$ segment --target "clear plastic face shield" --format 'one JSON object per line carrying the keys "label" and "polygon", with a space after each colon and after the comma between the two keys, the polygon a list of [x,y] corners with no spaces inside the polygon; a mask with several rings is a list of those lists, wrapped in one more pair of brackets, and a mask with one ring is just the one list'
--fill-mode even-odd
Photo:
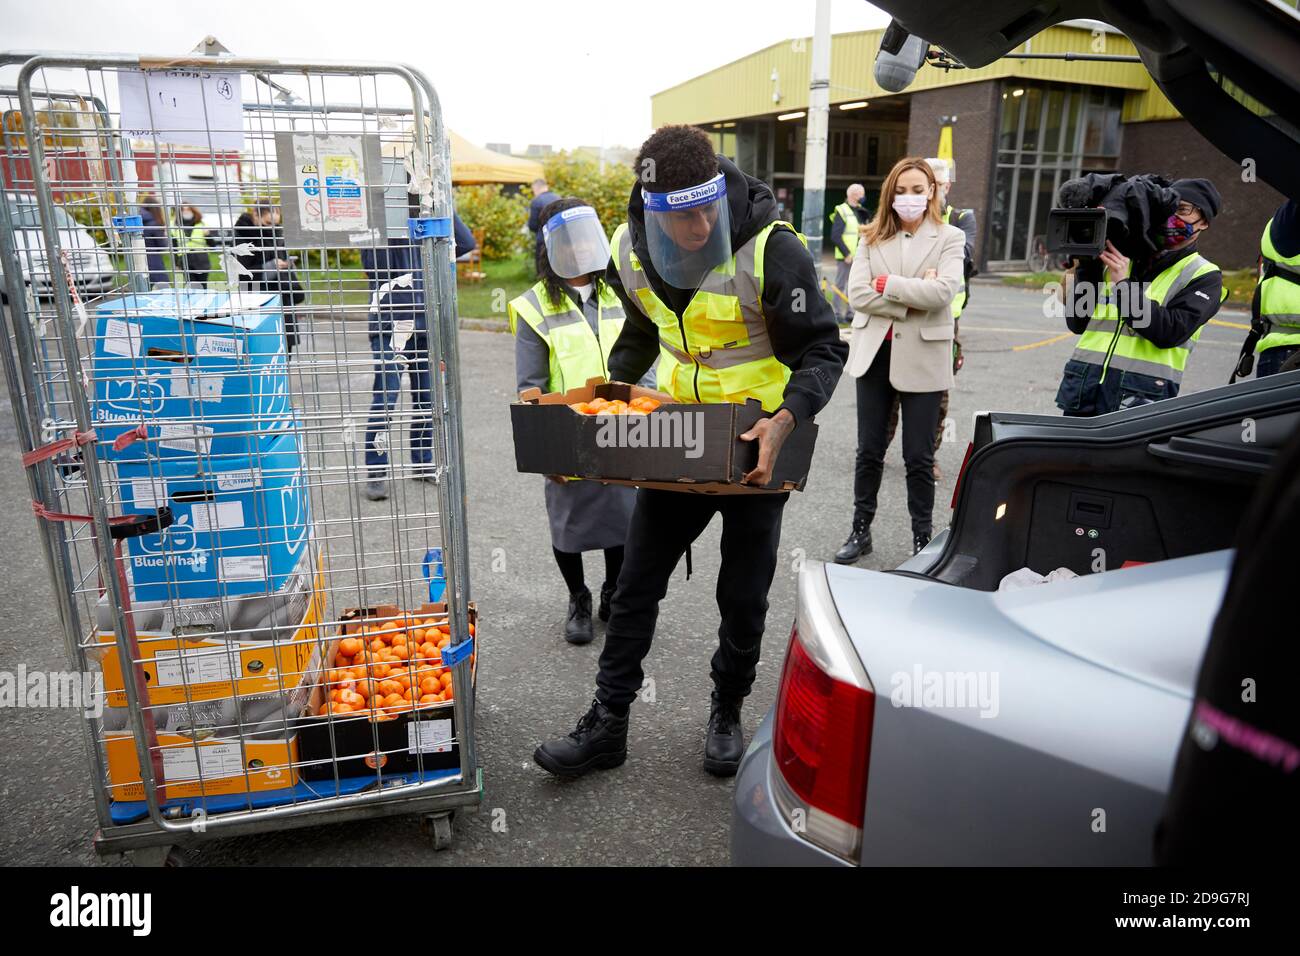
{"label": "clear plastic face shield", "polygon": [[569,279],[604,271],[610,258],[610,247],[596,212],[591,206],[576,206],[558,212],[543,225],[543,238],[549,263],[557,275]]}
{"label": "clear plastic face shield", "polygon": [[724,174],[720,173],[708,182],[673,192],[657,193],[642,189],[648,251],[652,264],[664,281],[679,289],[697,289],[710,271],[731,258],[731,232]]}

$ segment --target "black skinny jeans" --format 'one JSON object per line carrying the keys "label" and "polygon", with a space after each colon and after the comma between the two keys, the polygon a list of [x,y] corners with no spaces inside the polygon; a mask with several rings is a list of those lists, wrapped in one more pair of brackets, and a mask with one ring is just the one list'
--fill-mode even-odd
{"label": "black skinny jeans", "polygon": [[902,448],[906,473],[908,505],[913,534],[931,535],[936,481],[933,476],[934,440],[944,392],[897,392],[888,381],[892,341],[885,340],[866,373],[857,380],[857,413],[858,437],[854,481],[854,520],[869,526],[875,515],[889,433],[888,427],[892,404],[896,395],[900,401],[902,422]]}
{"label": "black skinny jeans", "polygon": [[670,576],[688,547],[703,531],[716,512],[722,514],[721,563],[715,590],[721,618],[718,647],[711,660],[711,675],[718,695],[738,702],[749,693],[754,681],[768,606],[768,595],[778,560],[781,519],[789,493],[712,495],[639,489],[625,547],[625,558],[611,604],[611,613],[599,666],[597,697],[616,713],[625,713],[643,684],[642,662],[652,643],[660,601],[665,597]]}

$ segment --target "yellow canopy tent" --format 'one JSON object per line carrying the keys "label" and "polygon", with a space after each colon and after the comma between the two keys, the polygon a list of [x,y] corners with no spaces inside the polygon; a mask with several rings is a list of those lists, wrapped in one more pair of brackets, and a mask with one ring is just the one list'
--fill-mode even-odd
{"label": "yellow canopy tent", "polygon": [[502,154],[474,145],[453,131],[447,130],[451,143],[452,177],[454,185],[468,185],[490,183],[530,184],[535,180],[543,177],[543,165],[535,161]]}

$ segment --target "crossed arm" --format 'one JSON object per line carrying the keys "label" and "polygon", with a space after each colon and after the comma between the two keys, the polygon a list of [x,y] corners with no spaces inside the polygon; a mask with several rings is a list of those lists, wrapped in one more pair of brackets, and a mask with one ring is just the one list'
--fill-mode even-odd
{"label": "crossed arm", "polygon": [[[877,290],[877,278],[885,275],[882,269],[879,275],[874,271],[870,247],[864,242],[860,243],[852,268],[848,285],[848,296],[853,310],[894,320],[906,320],[909,310],[928,312],[940,309],[949,304],[961,289],[963,284],[964,236],[959,231],[945,230],[941,237],[941,248],[938,267],[919,277],[888,273],[881,290]],[[879,266],[878,256],[874,263]]]}

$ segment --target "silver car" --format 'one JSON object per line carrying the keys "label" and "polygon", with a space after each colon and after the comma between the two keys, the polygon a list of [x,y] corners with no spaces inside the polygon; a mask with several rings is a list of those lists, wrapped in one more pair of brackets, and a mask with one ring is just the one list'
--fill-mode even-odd
{"label": "silver car", "polygon": [[[1196,676],[1231,568],[1235,527],[1277,451],[1300,424],[1300,371],[1202,392],[1091,419],[987,413],[976,416],[975,437],[958,485],[952,525],[919,554],[892,573],[813,563],[801,573],[795,622],[775,703],[751,742],[736,778],[731,855],[736,864],[1107,864],[1150,865],[1154,835],[1191,707]],[[1005,574],[1026,566],[1042,573],[1065,566],[1081,576],[1005,591],[997,588]]]}
{"label": "silver car", "polygon": [[[57,258],[50,255],[40,223],[39,209],[35,195],[9,192],[4,195],[14,227],[15,252],[21,268],[24,282],[38,300],[53,297],[54,275],[63,267]],[[54,223],[60,245],[67,254],[69,270],[79,292],[85,295],[94,295],[110,291],[118,282],[118,275],[111,257],[96,241],[90,230],[78,222],[61,207],[55,206]],[[0,290],[8,291],[4,275],[0,269]]]}

